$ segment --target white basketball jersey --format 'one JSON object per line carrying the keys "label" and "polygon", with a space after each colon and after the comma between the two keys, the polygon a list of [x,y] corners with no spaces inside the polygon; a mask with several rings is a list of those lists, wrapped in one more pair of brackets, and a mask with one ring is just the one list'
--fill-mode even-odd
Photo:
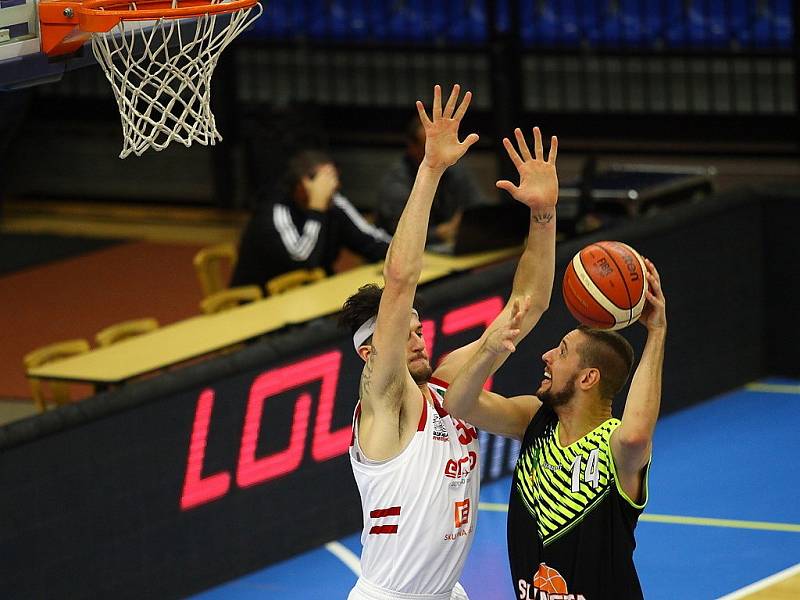
{"label": "white basketball jersey", "polygon": [[432,408],[420,394],[423,409],[417,432],[406,448],[397,456],[387,461],[375,463],[364,456],[358,443],[359,405],[355,412],[353,442],[350,448],[350,460],[361,497],[364,522],[362,535],[361,578],[375,586],[395,593],[429,595],[449,594],[456,585],[472,542],[477,521],[480,481],[477,433],[475,429],[445,412],[440,394],[445,392],[446,384],[437,381],[428,385],[436,407]]}

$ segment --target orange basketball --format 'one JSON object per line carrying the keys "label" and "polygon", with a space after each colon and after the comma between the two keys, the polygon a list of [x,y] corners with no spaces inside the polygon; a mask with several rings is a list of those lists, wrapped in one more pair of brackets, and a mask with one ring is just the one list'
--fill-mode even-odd
{"label": "orange basketball", "polygon": [[559,572],[543,563],[541,563],[537,572],[534,577],[533,582],[534,588],[549,593],[559,593],[564,594],[568,593],[566,582]]}
{"label": "orange basketball", "polygon": [[588,245],[575,255],[566,270],[563,282],[563,296],[570,313],[580,322],[591,327],[603,329],[622,329],[639,319],[646,300],[647,281],[645,277],[646,269],[642,258],[633,248],[620,242],[604,241]]}

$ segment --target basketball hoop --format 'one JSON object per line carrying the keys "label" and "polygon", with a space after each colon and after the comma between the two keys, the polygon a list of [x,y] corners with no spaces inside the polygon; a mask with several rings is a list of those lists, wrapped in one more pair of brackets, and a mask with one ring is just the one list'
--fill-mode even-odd
{"label": "basketball hoop", "polygon": [[213,145],[222,138],[216,127],[210,104],[212,75],[222,51],[261,14],[262,8],[257,0],[90,0],[82,3],[62,2],[47,3],[75,7],[62,9],[63,15],[73,21],[73,10],[80,30],[62,38],[61,47],[66,48],[71,39],[90,33],[93,53],[112,86],[121,116],[124,143],[120,158],[133,154],[140,155],[148,149],[162,150],[174,140],[188,147],[194,142],[204,145]]}

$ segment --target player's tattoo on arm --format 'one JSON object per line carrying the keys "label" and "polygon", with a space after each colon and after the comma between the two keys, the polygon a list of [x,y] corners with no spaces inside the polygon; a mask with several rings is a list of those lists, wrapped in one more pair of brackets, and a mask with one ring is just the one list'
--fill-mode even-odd
{"label": "player's tattoo on arm", "polygon": [[540,213],[532,214],[531,218],[534,223],[538,225],[545,225],[550,223],[554,216],[552,212],[542,212]]}
{"label": "player's tattoo on arm", "polygon": [[374,357],[378,354],[373,345],[361,375],[359,395],[360,399],[364,399],[371,389],[371,378],[374,367],[373,363]]}

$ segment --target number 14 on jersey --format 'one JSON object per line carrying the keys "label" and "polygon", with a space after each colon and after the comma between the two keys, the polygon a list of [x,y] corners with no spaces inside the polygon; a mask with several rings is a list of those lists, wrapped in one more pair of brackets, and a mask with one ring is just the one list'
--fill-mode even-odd
{"label": "number 14 on jersey", "polygon": [[587,485],[591,485],[596,490],[599,486],[600,473],[598,466],[598,459],[599,449],[595,448],[588,455],[584,468],[582,470],[583,456],[579,454],[573,461],[570,468],[572,473],[571,482],[571,492],[579,492],[581,483],[581,472],[583,472],[583,480]]}

